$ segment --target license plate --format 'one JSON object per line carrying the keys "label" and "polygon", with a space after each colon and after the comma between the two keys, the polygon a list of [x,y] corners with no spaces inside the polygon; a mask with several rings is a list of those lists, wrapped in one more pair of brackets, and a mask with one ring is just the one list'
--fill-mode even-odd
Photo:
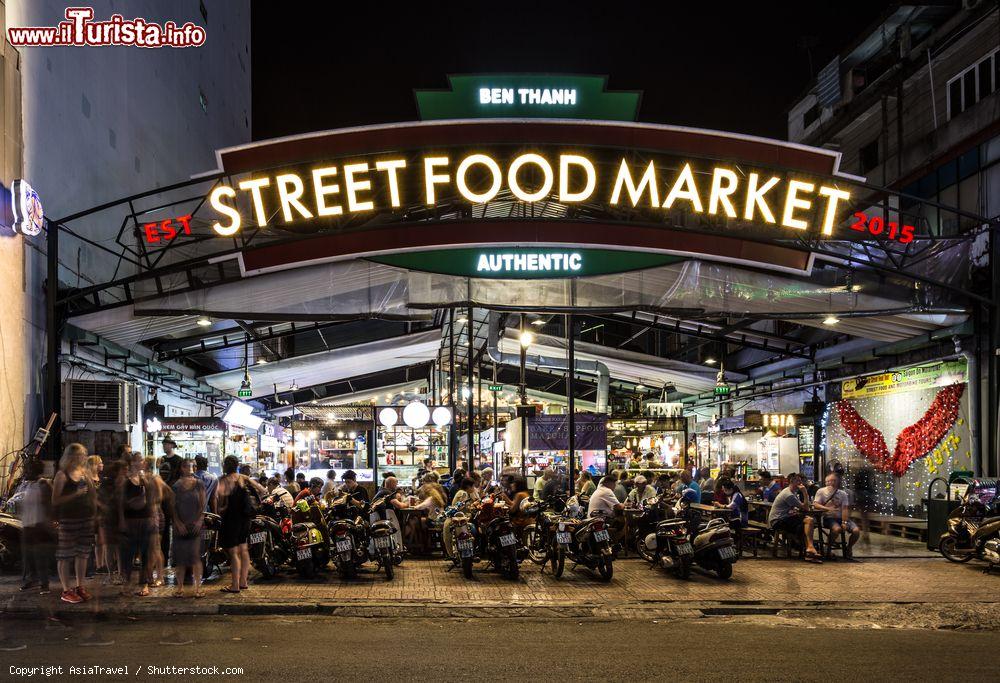
{"label": "license plate", "polygon": [[688,555],[693,553],[693,549],[690,543],[681,543],[676,546],[679,555]]}
{"label": "license plate", "polygon": [[266,535],[266,532],[257,532],[251,534],[249,538],[250,544],[254,545],[264,543]]}
{"label": "license plate", "polygon": [[594,537],[595,541],[602,542],[609,541],[609,534],[607,530],[600,530],[594,532]]}
{"label": "license plate", "polygon": [[732,546],[725,546],[727,547],[720,548],[719,552],[722,559],[732,559],[737,557],[737,553],[736,549]]}
{"label": "license plate", "polygon": [[380,537],[375,537],[374,542],[376,548],[382,548],[382,549],[391,547],[392,541],[391,536],[378,536]]}
{"label": "license plate", "polygon": [[468,540],[458,541],[458,547],[461,557],[471,557],[474,553],[474,546],[473,542]]}
{"label": "license plate", "polygon": [[302,549],[298,549],[296,554],[297,560],[304,560],[312,558],[312,548],[304,548]]}
{"label": "license plate", "polygon": [[501,535],[499,539],[501,546],[506,547],[510,546],[515,544],[515,538],[513,534],[505,534]]}
{"label": "license plate", "polygon": [[571,543],[571,534],[568,532],[557,532],[556,537],[557,543],[567,545]]}
{"label": "license plate", "polygon": [[341,541],[336,541],[336,551],[339,553],[346,552],[350,552],[352,548],[352,542],[349,540],[345,540]]}

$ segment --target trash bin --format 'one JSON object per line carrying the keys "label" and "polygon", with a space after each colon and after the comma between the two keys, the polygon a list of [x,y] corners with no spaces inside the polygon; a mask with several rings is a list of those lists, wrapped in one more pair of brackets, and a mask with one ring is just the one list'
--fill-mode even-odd
{"label": "trash bin", "polygon": [[[937,552],[941,536],[947,531],[947,520],[950,512],[960,504],[959,500],[950,498],[949,482],[943,478],[939,477],[932,480],[928,486],[927,497],[922,501],[927,513],[927,548]],[[934,486],[939,482],[944,485],[935,497],[934,493]]]}

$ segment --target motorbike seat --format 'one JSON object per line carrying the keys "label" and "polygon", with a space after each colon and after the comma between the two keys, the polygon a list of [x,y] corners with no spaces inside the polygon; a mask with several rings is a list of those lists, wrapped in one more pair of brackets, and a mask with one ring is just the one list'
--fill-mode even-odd
{"label": "motorbike seat", "polygon": [[380,520],[371,524],[371,530],[373,531],[381,529],[391,529],[392,525],[388,521],[384,520]]}

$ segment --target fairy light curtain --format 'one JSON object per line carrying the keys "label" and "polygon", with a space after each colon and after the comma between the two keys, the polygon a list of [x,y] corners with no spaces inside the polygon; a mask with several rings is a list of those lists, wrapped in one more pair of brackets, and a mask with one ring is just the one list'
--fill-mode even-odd
{"label": "fairy light curtain", "polygon": [[872,511],[890,515],[922,516],[922,501],[930,481],[937,477],[947,478],[955,470],[975,471],[969,417],[969,399],[962,362],[962,377],[943,375],[934,385],[896,391],[890,390],[875,396],[846,398],[828,405],[824,418],[828,468],[838,461],[845,467],[844,487],[851,491],[856,504],[871,500]]}

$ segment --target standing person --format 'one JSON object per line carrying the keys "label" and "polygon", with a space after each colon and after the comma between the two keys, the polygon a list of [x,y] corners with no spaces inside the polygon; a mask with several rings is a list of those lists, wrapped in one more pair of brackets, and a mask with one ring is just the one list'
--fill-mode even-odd
{"label": "standing person", "polygon": [[107,546],[101,538],[100,510],[100,488],[104,466],[103,458],[99,455],[91,455],[87,457],[85,469],[87,476],[95,492],[97,506],[95,510],[95,539],[94,566],[96,573],[108,569]]}
{"label": "standing person", "polygon": [[[172,438],[168,437],[162,440],[164,455],[159,462],[159,478],[162,482],[161,491],[165,489],[172,496],[172,487],[179,477],[180,467],[183,459],[179,454],[175,453],[176,443]],[[164,496],[161,511],[162,521],[160,525],[160,551],[165,566],[170,556],[171,534],[170,511],[169,501]]]}
{"label": "standing person", "polygon": [[49,481],[41,477],[44,467],[39,459],[31,459],[24,465],[24,478],[26,483],[23,489],[23,497],[20,504],[22,529],[22,547],[23,579],[20,591],[26,591],[38,586],[40,595],[47,595],[50,591],[49,583],[51,571],[50,557],[52,540],[52,487]]}
{"label": "standing person", "polygon": [[123,462],[127,465],[128,462],[132,453],[132,446],[127,443],[123,443],[116,448],[114,460]]}
{"label": "standing person", "polygon": [[186,574],[191,571],[195,588],[195,598],[203,597],[201,585],[202,564],[201,559],[201,534],[206,503],[206,495],[204,486],[200,480],[193,475],[191,459],[185,459],[181,465],[179,478],[173,485],[172,517],[174,529],[174,563],[177,570],[175,596],[184,597],[183,588]]}
{"label": "standing person", "polygon": [[145,467],[145,461],[140,453],[130,453],[127,471],[120,484],[120,488],[116,498],[118,506],[119,530],[121,534],[121,541],[119,563],[123,579],[122,595],[127,595],[130,589],[135,557],[138,552],[141,559],[140,572],[137,584],[142,586],[134,593],[142,598],[149,595],[148,581],[150,538],[153,521],[153,495]]}
{"label": "standing person", "polygon": [[164,536],[169,536],[170,530],[169,510],[172,504],[173,492],[159,474],[160,469],[153,457],[146,457],[145,462],[148,479],[153,500],[153,509],[149,557],[149,581],[152,586],[157,587],[164,585],[165,573],[169,548],[169,542],[165,553],[163,540]]}
{"label": "standing person", "polygon": [[87,449],[81,444],[73,443],[66,447],[59,463],[59,470],[53,481],[52,504],[58,521],[57,568],[62,588],[61,601],[77,604],[92,597],[83,584],[89,557],[94,545],[96,506],[96,492],[86,472]]}
{"label": "standing person", "polygon": [[209,511],[209,505],[211,501],[218,483],[218,478],[213,474],[208,471],[208,461],[206,457],[202,455],[195,456],[195,470],[194,477],[199,480],[204,488],[206,501],[205,512]]}
{"label": "standing person", "polygon": [[253,485],[248,478],[238,473],[239,462],[235,456],[226,456],[223,462],[223,475],[219,480],[215,493],[216,501],[213,507],[218,510],[222,518],[218,544],[228,553],[231,571],[231,585],[221,588],[221,592],[237,594],[249,588],[248,581],[250,562],[248,547],[250,524],[253,515],[251,495],[247,488]]}
{"label": "standing person", "polygon": [[122,460],[114,460],[103,470],[100,484],[97,490],[98,525],[97,542],[97,557],[105,559],[97,562],[97,569],[106,568],[110,583],[119,583],[121,574],[119,560],[121,540],[120,536],[117,494],[127,469],[127,463]]}

